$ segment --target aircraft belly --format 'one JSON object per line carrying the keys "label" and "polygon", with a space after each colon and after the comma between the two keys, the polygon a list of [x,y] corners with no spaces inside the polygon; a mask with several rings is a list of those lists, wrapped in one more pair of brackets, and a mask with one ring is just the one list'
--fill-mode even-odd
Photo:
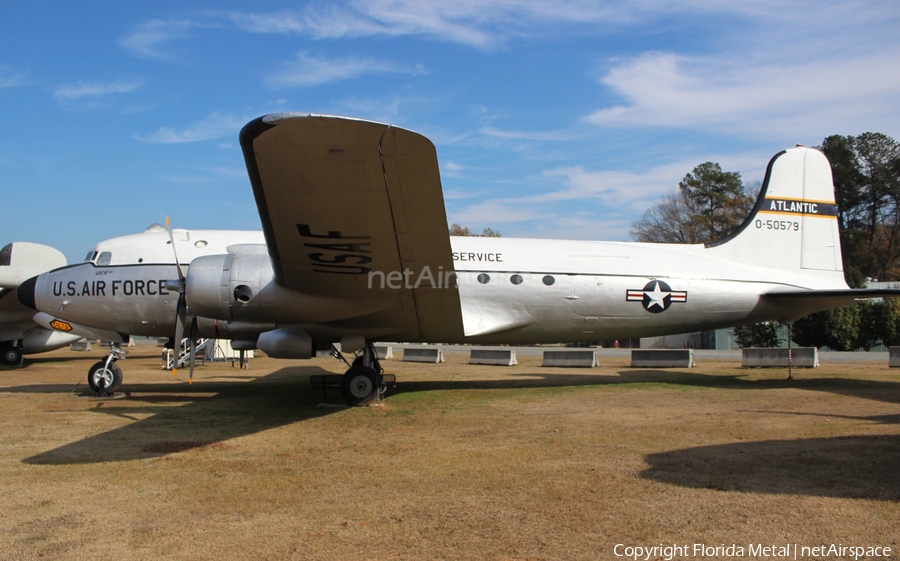
{"label": "aircraft belly", "polygon": [[592,275],[556,275],[554,286],[544,286],[541,274],[523,275],[520,285],[507,284],[505,275],[495,275],[500,282],[492,286],[494,278],[486,285],[459,284],[467,342],[544,343],[605,340],[669,334],[731,326],[743,323],[758,304],[761,284],[689,279],[657,279]]}

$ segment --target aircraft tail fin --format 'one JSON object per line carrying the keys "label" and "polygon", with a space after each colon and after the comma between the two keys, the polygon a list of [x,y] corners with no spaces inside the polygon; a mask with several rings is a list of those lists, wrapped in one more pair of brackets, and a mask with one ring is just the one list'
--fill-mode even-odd
{"label": "aircraft tail fin", "polygon": [[817,150],[799,146],[779,153],[771,160],[756,204],[743,224],[729,236],[706,246],[710,251],[726,259],[754,266],[798,272],[833,272],[841,275],[821,275],[830,278],[830,285],[844,285],[842,259],[831,167],[825,155]]}

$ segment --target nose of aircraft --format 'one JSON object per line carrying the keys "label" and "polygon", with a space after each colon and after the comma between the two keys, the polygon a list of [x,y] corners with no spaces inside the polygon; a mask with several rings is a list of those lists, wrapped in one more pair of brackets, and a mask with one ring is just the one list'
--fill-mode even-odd
{"label": "nose of aircraft", "polygon": [[35,290],[38,277],[34,277],[30,278],[21,283],[17,290],[17,296],[19,301],[25,306],[36,310],[35,295]]}

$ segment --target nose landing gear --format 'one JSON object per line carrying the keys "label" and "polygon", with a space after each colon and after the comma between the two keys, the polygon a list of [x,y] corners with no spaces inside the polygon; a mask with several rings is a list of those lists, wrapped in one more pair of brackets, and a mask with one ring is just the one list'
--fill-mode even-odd
{"label": "nose landing gear", "polygon": [[107,358],[96,363],[89,369],[88,378],[88,383],[92,391],[101,396],[108,396],[113,395],[120,386],[123,379],[123,373],[119,366],[114,363],[118,360],[126,358],[127,352],[121,349],[117,344],[110,343],[110,353]]}

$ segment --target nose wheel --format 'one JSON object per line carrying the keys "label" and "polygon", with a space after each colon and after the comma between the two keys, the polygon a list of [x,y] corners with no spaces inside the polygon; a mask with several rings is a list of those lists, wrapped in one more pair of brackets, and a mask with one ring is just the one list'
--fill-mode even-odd
{"label": "nose wheel", "polygon": [[92,391],[101,396],[108,396],[113,394],[121,385],[123,378],[123,374],[119,366],[111,361],[108,365],[106,359],[95,364],[90,368],[88,376],[88,383]]}
{"label": "nose wheel", "polygon": [[88,384],[93,392],[100,396],[111,396],[121,386],[123,379],[123,374],[121,369],[115,362],[119,359],[124,359],[127,353],[115,344],[110,344],[110,353],[108,357],[96,363],[89,369],[88,376]]}

